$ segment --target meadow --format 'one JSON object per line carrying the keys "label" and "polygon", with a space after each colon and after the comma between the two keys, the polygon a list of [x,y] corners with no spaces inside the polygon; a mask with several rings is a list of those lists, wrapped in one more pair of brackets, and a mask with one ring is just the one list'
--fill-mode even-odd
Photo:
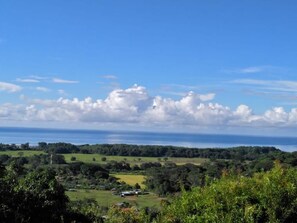
{"label": "meadow", "polygon": [[[80,154],[76,153],[78,154],[62,154],[65,158],[66,162],[72,162],[79,161],[87,163],[92,163],[103,164],[109,161],[124,161],[128,163],[132,166],[135,165],[139,165],[146,162],[159,162],[162,164],[169,161],[169,162],[173,162],[177,164],[178,165],[182,165],[187,163],[191,163],[196,165],[200,165],[206,162],[209,159],[199,158],[193,158],[171,157],[166,158],[156,157],[144,157],[122,156],[107,156],[99,154]],[[75,161],[71,161],[71,157],[75,157]],[[106,161],[102,161],[102,157],[106,157]]]}
{"label": "meadow", "polygon": [[[114,204],[121,202],[128,202],[132,205],[139,207],[160,207],[160,201],[163,199],[152,193],[144,195],[134,196],[127,196],[123,198],[117,195],[113,195],[111,191],[98,190],[86,189],[78,189],[73,191],[66,191],[67,196],[73,201],[77,200],[92,199],[96,200],[100,205],[107,207]],[[110,161],[118,161],[116,162],[124,161],[128,163],[132,166],[136,165],[140,165],[147,162],[160,162],[162,165],[166,162],[173,162],[179,165],[187,163],[191,163],[197,165],[201,165],[209,159],[195,158],[184,158],[170,157],[166,158],[150,157],[141,157],[119,156],[108,156],[97,154],[90,154],[72,153],[70,154],[60,154],[64,156],[66,163],[78,162],[76,161],[92,164],[104,164]],[[118,172],[110,174],[118,179],[118,181],[122,181],[134,187],[137,182],[141,187],[141,189],[145,189],[145,185],[143,183],[145,179],[145,176],[131,173],[120,173]],[[9,155],[13,157],[28,157],[36,155],[44,154],[46,153],[42,151],[26,150],[19,150],[17,151],[0,151],[0,155]],[[103,161],[103,157],[107,158]],[[75,160],[72,158],[75,157]]]}
{"label": "meadow", "polygon": [[[79,161],[86,163],[103,164],[108,162],[109,161],[124,161],[128,163],[132,166],[135,165],[139,165],[146,162],[161,162],[159,163],[163,164],[166,162],[172,162],[177,164],[178,165],[182,165],[187,163],[191,163],[196,165],[200,165],[206,162],[209,159],[199,158],[194,158],[172,157],[165,157],[167,158],[159,157],[144,157],[122,156],[107,156],[99,154],[87,154],[75,153],[71,153],[69,154],[60,154],[65,157],[65,161],[68,163]],[[18,150],[14,151],[8,150],[10,151],[0,151],[0,155],[4,155],[5,154],[9,155],[13,157],[17,157],[22,156],[27,157],[36,155],[45,154],[46,153],[42,151],[28,150]],[[106,157],[106,161],[102,161],[102,157]],[[75,157],[75,160],[71,160],[72,157]]]}
{"label": "meadow", "polygon": [[145,176],[143,175],[126,174],[110,174],[113,176],[117,178],[119,180],[117,181],[122,181],[129,185],[134,186],[137,182],[143,190],[145,187],[145,185],[143,183],[145,179]]}
{"label": "meadow", "polygon": [[147,195],[131,196],[126,196],[125,198],[121,197],[118,195],[113,195],[111,191],[94,190],[90,190],[80,189],[79,190],[71,191],[66,191],[67,196],[71,199],[70,200],[76,201],[77,200],[92,199],[97,200],[98,204],[103,206],[108,207],[117,203],[122,202],[128,202],[132,205],[138,207],[159,207],[162,199],[156,195],[152,193],[146,194]]}
{"label": "meadow", "polygon": [[36,155],[44,154],[46,153],[42,151],[28,150],[11,150],[7,151],[0,151],[0,155],[8,155],[14,157],[18,157],[22,156],[24,157],[28,157]]}

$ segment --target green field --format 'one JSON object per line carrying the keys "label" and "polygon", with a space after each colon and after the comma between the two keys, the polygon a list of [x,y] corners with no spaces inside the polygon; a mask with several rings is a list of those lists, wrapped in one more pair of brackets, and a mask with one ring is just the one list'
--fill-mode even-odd
{"label": "green field", "polygon": [[13,157],[17,157],[22,156],[27,157],[36,155],[45,154],[43,151],[39,151],[27,150],[25,150],[9,151],[11,150],[7,151],[0,151],[0,155],[5,155],[3,154],[9,155]]}
{"label": "green field", "polygon": [[119,202],[128,202],[134,206],[141,207],[159,207],[160,205],[161,198],[160,198],[156,195],[151,193],[146,195],[132,196],[127,196],[123,198],[118,195],[113,195],[112,192],[108,191],[94,190],[77,190],[75,191],[66,191],[67,196],[73,201],[77,200],[90,199],[95,199],[98,203],[100,205],[108,207]]}
{"label": "green field", "polygon": [[[108,156],[97,154],[81,154],[78,153],[74,154],[62,154],[65,158],[66,162],[70,163],[71,162],[79,161],[87,163],[90,163],[103,164],[107,162],[112,160],[117,161],[124,161],[128,163],[132,166],[137,165],[139,165],[146,162],[159,162],[163,164],[165,163],[165,162],[164,158],[152,157],[143,157],[121,156]],[[191,163],[196,165],[200,165],[208,160],[209,159],[199,158],[186,158],[172,157],[168,157],[167,160],[168,161],[176,163],[178,165],[182,165],[187,163]],[[26,157],[35,155],[44,154],[46,154],[42,151],[22,150],[19,150],[15,151],[0,151],[0,155],[6,154],[15,157],[22,156]],[[106,157],[107,161],[101,161],[102,157]],[[75,161],[71,161],[71,157],[75,157],[76,159]]]}
{"label": "green field", "polygon": [[123,181],[127,184],[133,186],[137,183],[141,186],[142,189],[146,187],[145,186],[143,183],[145,179],[145,176],[143,175],[124,174],[113,174],[111,175],[119,179],[117,180],[119,181]]}
{"label": "green field", "polygon": [[[117,161],[124,161],[130,164],[131,166],[136,165],[140,165],[141,163],[148,162],[158,162],[165,163],[165,162],[164,158],[152,157],[142,157],[122,156],[106,156],[98,154],[63,154],[65,158],[66,162],[72,162],[70,157],[76,157],[76,161],[81,161],[87,163],[95,163],[102,164],[112,160]],[[208,160],[209,159],[197,158],[184,158],[174,157],[170,157],[166,160],[176,163],[178,165],[182,165],[187,163],[191,163],[196,165],[200,165]],[[108,159],[105,161],[101,161],[102,157],[106,157]]]}

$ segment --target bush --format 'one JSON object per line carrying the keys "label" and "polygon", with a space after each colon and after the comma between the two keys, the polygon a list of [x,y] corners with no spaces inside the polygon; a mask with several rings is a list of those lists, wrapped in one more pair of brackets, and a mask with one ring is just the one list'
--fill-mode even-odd
{"label": "bush", "polygon": [[251,178],[241,176],[229,175],[225,176],[211,184],[205,187],[199,187],[195,188],[190,192],[183,192],[180,198],[175,199],[172,203],[165,207],[160,217],[158,222],[224,222],[245,222],[249,223],[256,222],[294,222],[297,217],[297,172],[294,168],[284,169],[277,163],[271,171],[264,173],[264,172],[256,174]]}

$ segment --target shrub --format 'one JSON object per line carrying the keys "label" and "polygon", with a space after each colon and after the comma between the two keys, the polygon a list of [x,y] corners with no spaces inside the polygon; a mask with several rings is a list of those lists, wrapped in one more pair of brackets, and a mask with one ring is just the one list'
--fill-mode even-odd
{"label": "shrub", "polygon": [[205,187],[199,187],[195,188],[190,192],[183,192],[181,196],[176,199],[170,204],[164,207],[164,210],[159,218],[159,222],[183,222],[188,223],[193,222],[244,222],[248,223],[257,222],[294,222],[297,217],[297,170],[292,168],[284,169],[277,163],[271,171],[256,174],[251,178],[235,175],[230,175],[226,174],[220,179]]}

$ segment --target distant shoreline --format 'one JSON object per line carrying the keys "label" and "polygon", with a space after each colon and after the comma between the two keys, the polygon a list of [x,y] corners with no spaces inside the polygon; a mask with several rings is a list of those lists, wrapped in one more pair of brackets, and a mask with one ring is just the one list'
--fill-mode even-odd
{"label": "distant shoreline", "polygon": [[87,130],[69,129],[37,128],[15,127],[0,127],[0,143],[11,144],[18,144],[29,143],[32,145],[36,145],[40,142],[45,142],[49,143],[62,142],[71,143],[76,145],[89,144],[124,144],[147,145],[156,145],[179,146],[191,148],[224,148],[240,146],[272,146],[285,151],[297,151],[297,137],[284,137],[256,136],[241,135],[221,134],[205,134],[183,133],[172,133],[150,132],[121,131],[101,130]]}

